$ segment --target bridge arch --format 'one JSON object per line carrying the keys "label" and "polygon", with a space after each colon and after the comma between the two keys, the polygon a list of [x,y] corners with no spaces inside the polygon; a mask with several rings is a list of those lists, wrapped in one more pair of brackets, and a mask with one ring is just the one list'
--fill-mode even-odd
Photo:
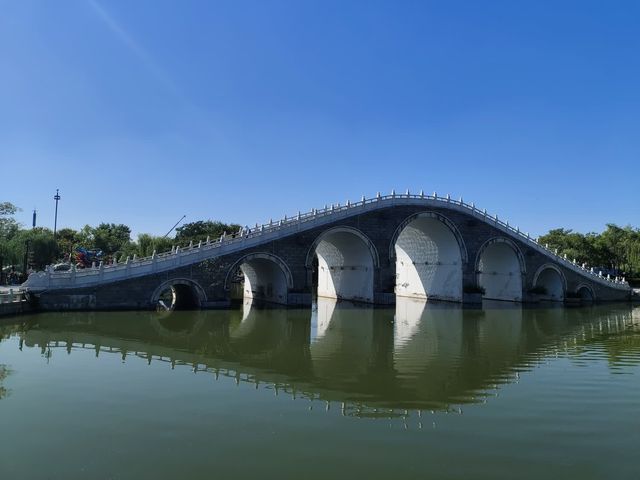
{"label": "bridge arch", "polygon": [[287,304],[289,288],[293,288],[293,280],[291,272],[286,263],[279,257],[273,254],[265,252],[258,252],[245,255],[236,261],[227,272],[224,286],[226,291],[230,290],[232,277],[240,270],[244,278],[243,297],[257,299],[280,304]]}
{"label": "bridge arch", "polygon": [[493,237],[485,242],[480,248],[476,256],[475,268],[478,286],[484,289],[483,298],[494,300],[515,301],[522,301],[523,276],[526,272],[526,265],[523,254],[515,242],[505,237]]}
{"label": "bridge arch", "polygon": [[152,307],[164,310],[184,310],[201,308],[207,300],[206,294],[203,288],[196,282],[187,278],[174,278],[161,283],[153,292],[150,300]]}
{"label": "bridge arch", "polygon": [[596,301],[596,296],[594,291],[592,287],[586,283],[582,283],[577,286],[575,292],[577,296],[585,303],[591,303]]}
{"label": "bridge arch", "polygon": [[360,301],[370,303],[374,301],[373,287],[374,283],[374,271],[379,265],[379,258],[376,248],[368,237],[358,229],[352,227],[338,226],[329,229],[321,233],[314,241],[307,254],[305,264],[310,273],[314,267],[314,261],[317,257],[317,296],[322,297]]}
{"label": "bridge arch", "polygon": [[555,301],[563,301],[567,290],[567,281],[562,271],[556,266],[550,263],[546,263],[539,267],[534,276],[533,281],[533,285],[534,289],[540,287],[545,291],[540,293],[541,299]]}
{"label": "bridge arch", "polygon": [[462,301],[462,270],[468,259],[466,246],[460,233],[454,223],[441,214],[433,212],[420,212],[407,218],[399,225],[394,233],[390,247],[390,259],[395,259],[396,269],[396,282],[395,291],[397,296],[417,298],[456,301]]}

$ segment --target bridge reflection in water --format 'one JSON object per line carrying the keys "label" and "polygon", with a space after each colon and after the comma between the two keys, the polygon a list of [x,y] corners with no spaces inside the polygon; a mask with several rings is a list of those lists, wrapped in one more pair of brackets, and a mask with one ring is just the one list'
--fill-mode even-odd
{"label": "bridge reflection in water", "polygon": [[[163,315],[150,312],[46,314],[29,317],[19,333],[21,347],[38,347],[52,362],[56,360],[56,350],[94,349],[96,355],[118,354],[126,364],[136,357],[149,362],[166,362],[173,367],[189,365],[192,370],[272,389],[275,394],[324,400],[327,407],[337,402],[347,415],[382,416],[402,415],[411,410],[434,409],[455,410],[463,404],[484,402],[498,390],[501,384],[517,381],[519,374],[534,367],[544,358],[580,351],[596,337],[612,333],[622,333],[639,322],[638,313],[624,307],[597,307],[577,309],[523,309],[519,306],[498,302],[480,309],[466,309],[451,304],[430,304],[414,299],[400,299],[394,309],[366,308],[319,298],[312,311],[263,308],[246,301],[241,310],[174,312]],[[609,361],[614,367],[620,352],[611,351]]]}

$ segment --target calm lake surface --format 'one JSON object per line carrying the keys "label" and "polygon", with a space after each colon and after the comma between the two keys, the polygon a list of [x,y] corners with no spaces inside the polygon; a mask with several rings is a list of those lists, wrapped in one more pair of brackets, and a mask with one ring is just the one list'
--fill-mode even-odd
{"label": "calm lake surface", "polygon": [[393,309],[367,308],[321,300],[311,309],[267,309],[248,304],[226,311],[175,312],[167,316],[151,312],[42,314],[18,317],[19,324],[0,324],[0,479],[282,478],[595,479],[640,479],[640,309],[623,306],[527,309],[503,304],[485,304],[481,310],[403,300]]}

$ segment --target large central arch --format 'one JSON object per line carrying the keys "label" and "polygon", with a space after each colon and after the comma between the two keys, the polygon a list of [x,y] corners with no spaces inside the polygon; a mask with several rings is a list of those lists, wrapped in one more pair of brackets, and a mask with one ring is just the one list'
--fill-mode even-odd
{"label": "large central arch", "polygon": [[235,262],[229,270],[225,282],[225,289],[230,290],[232,277],[240,270],[244,281],[243,294],[244,298],[260,300],[286,305],[288,301],[288,291],[293,285],[292,274],[284,261],[275,255],[264,252],[247,254]]}
{"label": "large central arch", "polygon": [[523,274],[526,268],[523,255],[515,243],[505,237],[497,237],[489,240],[483,244],[478,253],[476,261],[477,284],[484,289],[483,298],[493,300],[514,301],[518,302],[522,301]]}
{"label": "large central arch", "polygon": [[391,254],[396,260],[396,279],[395,292],[397,296],[458,302],[462,300],[462,270],[467,258],[466,250],[461,236],[454,224],[444,216],[433,212],[425,212],[410,217],[399,226],[392,242],[393,250]]}
{"label": "large central arch", "polygon": [[307,255],[306,265],[310,272],[313,267],[313,260],[317,257],[317,296],[373,303],[374,268],[379,265],[378,254],[372,242],[360,231],[351,227],[336,227],[323,232],[314,242]]}

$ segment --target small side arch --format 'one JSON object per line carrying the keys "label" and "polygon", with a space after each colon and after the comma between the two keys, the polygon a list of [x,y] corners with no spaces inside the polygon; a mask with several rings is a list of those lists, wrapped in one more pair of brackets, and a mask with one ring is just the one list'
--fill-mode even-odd
{"label": "small side arch", "polygon": [[494,300],[513,301],[518,302],[522,300],[522,293],[523,277],[526,272],[526,266],[523,254],[515,242],[505,237],[492,237],[481,246],[476,256],[475,267],[477,285],[483,289],[483,298]]}
{"label": "small side arch", "polygon": [[317,296],[369,303],[374,303],[374,282],[375,272],[379,265],[379,256],[374,244],[365,234],[356,228],[345,226],[339,226],[324,230],[314,241],[306,254],[305,265],[313,286],[314,266],[314,260],[317,260]]}
{"label": "small side arch", "polygon": [[173,300],[170,309],[179,309],[200,308],[206,303],[207,299],[204,289],[195,281],[187,278],[173,278],[162,283],[156,288],[152,294],[150,301],[152,308],[157,306],[164,292],[171,290],[173,294]]}
{"label": "small side arch", "polygon": [[288,305],[288,294],[293,285],[293,277],[287,264],[279,257],[273,254],[265,252],[256,252],[245,255],[237,260],[229,269],[225,278],[224,288],[228,291],[231,287],[232,277],[240,270],[244,278],[243,297],[281,304]]}
{"label": "small side arch", "polygon": [[305,266],[308,268],[312,267],[314,258],[316,254],[316,250],[320,242],[325,238],[336,233],[349,233],[358,237],[362,240],[369,250],[371,255],[374,267],[379,267],[379,256],[376,247],[366,235],[357,228],[345,226],[337,226],[324,231],[315,239],[307,253],[305,261]]}
{"label": "small side arch", "polygon": [[225,278],[224,287],[227,292],[231,287],[231,278],[242,264],[257,259],[270,260],[279,266],[285,276],[288,289],[289,288],[293,288],[293,278],[290,270],[287,264],[279,257],[273,254],[265,252],[249,253],[242,257],[235,262],[228,271]]}
{"label": "small side arch", "polygon": [[591,285],[584,283],[580,283],[576,288],[575,293],[582,301],[587,302],[596,302],[596,297],[595,292]]}
{"label": "small side arch", "polygon": [[547,290],[546,294],[543,294],[543,298],[549,300],[562,301],[567,291],[567,282],[564,273],[555,265],[551,263],[547,263],[540,266],[535,273],[533,280],[533,287],[543,287]]}
{"label": "small side arch", "polygon": [[478,272],[480,264],[481,256],[489,246],[502,243],[507,244],[515,253],[517,257],[518,261],[520,265],[520,270],[522,274],[526,274],[526,263],[522,252],[516,243],[512,240],[506,237],[493,237],[488,240],[484,242],[478,251],[475,262],[475,271]]}
{"label": "small side arch", "polygon": [[407,226],[419,218],[432,218],[438,220],[448,227],[455,238],[460,250],[461,259],[463,264],[468,263],[468,255],[466,245],[461,234],[455,224],[445,216],[439,213],[430,211],[415,213],[402,221],[395,230],[389,245],[389,257],[391,262],[395,261],[396,257],[396,244],[400,235]]}

